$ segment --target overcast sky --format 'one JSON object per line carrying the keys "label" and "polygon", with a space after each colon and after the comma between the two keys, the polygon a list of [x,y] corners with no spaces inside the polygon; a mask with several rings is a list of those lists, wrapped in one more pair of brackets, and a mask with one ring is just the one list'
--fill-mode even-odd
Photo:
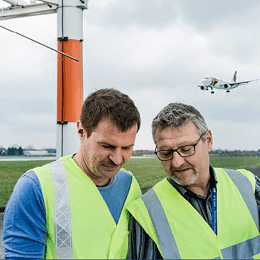
{"label": "overcast sky", "polygon": [[[201,91],[197,86],[204,76],[213,76],[230,82],[236,69],[238,81],[260,78],[259,72],[260,36],[260,0],[212,0],[208,1],[192,0],[89,0],[88,9],[84,11],[84,40],[83,44],[84,60],[84,97],[99,88],[112,87],[128,94],[134,101],[141,113],[142,124],[136,140],[135,149],[154,149],[151,133],[151,121],[162,108],[169,103],[177,101],[194,105],[204,116],[213,133],[214,143],[213,148],[259,150],[260,146],[260,80],[235,89],[228,93],[222,90],[216,90],[214,96],[208,91]],[[56,146],[56,119],[57,53],[0,28],[0,109],[1,113],[0,128],[0,146],[8,147],[16,144],[23,147],[30,145],[39,148]],[[57,48],[57,27],[56,14],[27,18],[23,18],[1,21],[0,24],[52,47]]]}

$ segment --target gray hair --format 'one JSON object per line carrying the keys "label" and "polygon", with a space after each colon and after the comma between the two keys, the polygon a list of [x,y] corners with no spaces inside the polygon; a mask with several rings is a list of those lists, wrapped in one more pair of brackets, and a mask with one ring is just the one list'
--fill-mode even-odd
{"label": "gray hair", "polygon": [[[152,132],[154,143],[155,141],[155,135],[157,130],[162,130],[165,128],[170,127],[179,129],[183,126],[184,126],[190,121],[192,121],[198,129],[199,133],[201,134],[205,133],[208,129],[207,125],[204,118],[199,111],[192,106],[181,103],[170,103],[160,111],[158,115],[153,119],[152,124]],[[205,140],[205,138],[201,139]]]}

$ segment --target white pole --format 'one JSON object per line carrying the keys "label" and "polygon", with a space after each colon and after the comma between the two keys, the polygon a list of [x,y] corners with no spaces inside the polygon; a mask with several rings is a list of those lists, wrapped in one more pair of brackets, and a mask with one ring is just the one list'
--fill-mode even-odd
{"label": "white pole", "polygon": [[58,49],[80,60],[76,62],[60,55],[58,55],[58,76],[57,119],[57,158],[73,153],[77,152],[79,148],[79,139],[77,134],[76,123],[79,118],[83,99],[83,85],[82,52],[83,30],[83,10],[87,6],[76,0],[61,0],[57,11],[58,27]]}

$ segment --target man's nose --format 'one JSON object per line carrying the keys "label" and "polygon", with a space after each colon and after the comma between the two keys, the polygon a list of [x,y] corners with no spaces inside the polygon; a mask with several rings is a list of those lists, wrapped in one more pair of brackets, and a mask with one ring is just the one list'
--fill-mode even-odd
{"label": "man's nose", "polygon": [[118,165],[122,164],[123,160],[123,156],[121,150],[122,149],[117,149],[115,150],[111,153],[109,157],[111,161],[112,160],[114,163],[114,164]]}
{"label": "man's nose", "polygon": [[179,153],[175,151],[174,153],[173,151],[173,155],[172,162],[171,162],[174,168],[179,168],[184,162],[184,158],[178,154]]}

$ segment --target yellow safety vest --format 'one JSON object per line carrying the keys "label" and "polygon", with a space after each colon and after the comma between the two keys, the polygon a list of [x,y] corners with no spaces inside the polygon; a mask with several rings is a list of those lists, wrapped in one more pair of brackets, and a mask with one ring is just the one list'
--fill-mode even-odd
{"label": "yellow safety vest", "polygon": [[127,208],[134,217],[156,244],[160,252],[164,259],[211,259],[215,258],[222,259],[237,259],[260,258],[260,247],[259,224],[258,210],[254,195],[255,185],[255,179],[252,173],[245,170],[236,171],[217,168],[215,170],[218,182],[217,185],[217,236],[211,228],[192,205],[165,179],[157,184],[141,198],[131,203]]}
{"label": "yellow safety vest", "polygon": [[102,196],[95,185],[91,180],[76,164],[70,155],[42,167],[36,168],[34,170],[40,182],[44,200],[46,212],[46,251],[45,258],[50,259],[125,259],[127,255],[129,228],[128,230],[129,214],[125,207],[131,202],[140,197],[140,189],[136,179],[132,175],[132,182],[123,208],[117,226]]}

